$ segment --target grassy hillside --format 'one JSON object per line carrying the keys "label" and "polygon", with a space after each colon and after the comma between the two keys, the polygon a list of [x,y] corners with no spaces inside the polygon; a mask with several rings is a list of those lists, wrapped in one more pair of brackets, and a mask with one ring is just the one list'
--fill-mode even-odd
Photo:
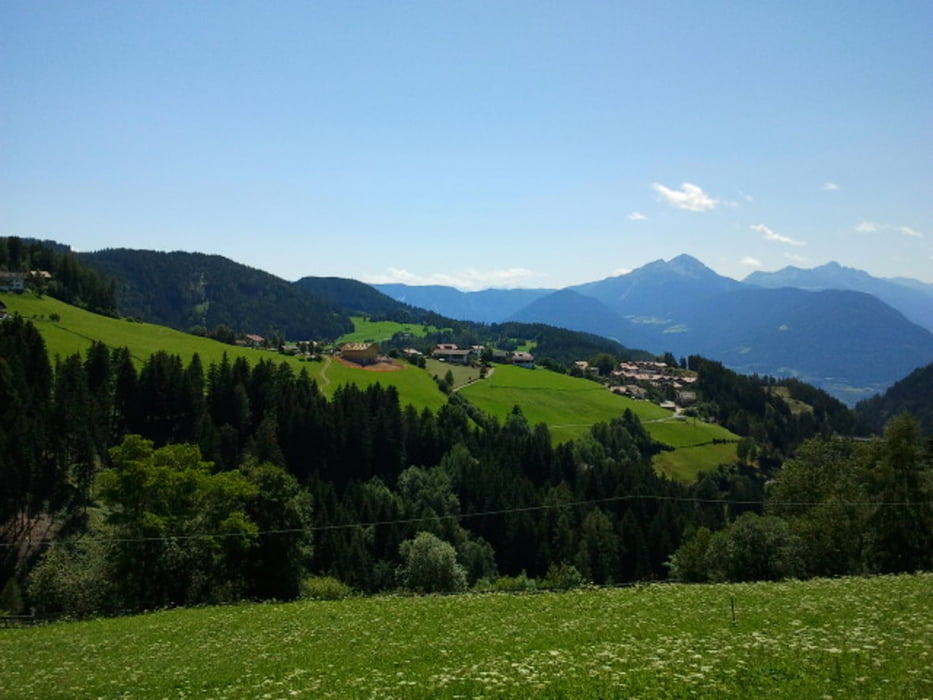
{"label": "grassy hillside", "polygon": [[636,400],[614,394],[601,385],[591,381],[560,374],[539,368],[532,370],[506,365],[496,365],[489,379],[462,388],[461,393],[486,412],[504,419],[515,405],[519,405],[530,423],[547,422],[556,441],[565,441],[585,434],[594,423],[609,420],[620,415],[627,409],[632,410],[645,425],[650,434],[659,441],[674,447],[693,446],[715,440],[738,440],[737,436],[720,426],[691,421],[675,421],[672,412],[649,402]]}
{"label": "grassy hillside", "polygon": [[24,630],[0,629],[0,696],[5,698],[198,697],[444,698],[467,697],[577,698],[616,697],[715,698],[920,698],[933,696],[930,656],[933,651],[933,574],[742,585],[654,585],[531,595],[488,594],[439,597],[390,597],[172,610],[134,617],[56,624]]}
{"label": "grassy hillside", "polygon": [[721,464],[730,464],[736,462],[736,444],[726,443],[681,447],[673,451],[665,451],[658,454],[653,458],[652,464],[656,472],[663,474],[673,480],[689,483],[695,481],[701,472],[708,472]]}
{"label": "grassy hillside", "polygon": [[[11,312],[16,312],[35,323],[44,338],[50,357],[57,355],[65,356],[86,350],[93,340],[99,340],[112,347],[128,347],[135,358],[141,361],[160,349],[187,358],[198,352],[204,363],[219,362],[224,352],[230,357],[244,356],[251,361],[270,355],[266,352],[223,344],[211,339],[191,335],[163,326],[118,319],[97,315],[48,297],[40,299],[30,294],[4,294],[0,296]],[[54,314],[60,319],[53,322]]]}
{"label": "grassy hillside", "polygon": [[436,333],[442,330],[432,326],[426,326],[414,323],[406,324],[390,321],[372,321],[366,317],[355,316],[351,317],[354,327],[354,331],[343,335],[338,339],[337,343],[356,342],[382,342],[391,338],[397,333],[407,333],[416,338],[423,338],[429,333]]}
{"label": "grassy hillside", "polygon": [[[111,347],[128,347],[136,359],[141,362],[160,349],[187,359],[198,353],[205,365],[221,361],[224,352],[229,358],[244,357],[251,363],[266,359],[289,362],[297,371],[304,369],[317,380],[325,393],[331,395],[340,384],[355,383],[364,387],[379,381],[385,386],[396,386],[403,404],[411,403],[419,408],[428,407],[436,410],[447,401],[427,373],[406,365],[398,372],[374,372],[346,367],[336,362],[306,362],[267,351],[232,346],[209,339],[187,334],[162,326],[100,316],[68,305],[49,297],[40,299],[28,294],[1,294],[1,298],[11,313],[16,312],[35,322],[46,343],[50,358],[86,351],[93,340],[99,340]],[[53,315],[58,315],[59,321],[50,320]]]}

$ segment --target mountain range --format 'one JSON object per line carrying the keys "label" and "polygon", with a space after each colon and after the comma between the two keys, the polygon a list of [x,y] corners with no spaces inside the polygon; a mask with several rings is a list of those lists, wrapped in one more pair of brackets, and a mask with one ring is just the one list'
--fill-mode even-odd
{"label": "mountain range", "polygon": [[745,278],[747,284],[770,288],[791,287],[813,291],[832,289],[858,291],[870,294],[903,313],[905,317],[928,330],[933,331],[933,285],[906,278],[887,279],[874,277],[863,271],[842,266],[833,261],[822,266],[810,269],[802,269],[791,265],[775,272],[756,271]]}

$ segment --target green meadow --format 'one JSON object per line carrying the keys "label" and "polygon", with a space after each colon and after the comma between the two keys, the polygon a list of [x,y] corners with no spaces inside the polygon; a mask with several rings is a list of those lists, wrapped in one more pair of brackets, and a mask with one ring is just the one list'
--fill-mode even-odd
{"label": "green meadow", "polygon": [[[738,440],[737,436],[720,426],[701,422],[674,420],[672,412],[646,401],[637,400],[615,394],[593,381],[561,374],[540,368],[532,370],[508,365],[495,365],[494,370],[486,380],[462,387],[461,393],[481,409],[503,420],[517,404],[531,424],[547,423],[555,442],[562,442],[582,436],[597,422],[611,420],[629,409],[637,415],[653,438],[676,448],[708,443],[714,440]],[[714,468],[718,463],[704,462],[705,469]]]}
{"label": "green meadow", "polygon": [[736,460],[736,446],[735,442],[682,447],[670,451],[663,451],[654,456],[652,464],[656,472],[663,474],[673,480],[689,483],[695,482],[700,473],[712,471],[717,466],[721,464],[733,464]]}
{"label": "green meadow", "polygon": [[[28,293],[23,295],[5,294],[0,295],[10,312],[16,312],[25,318],[33,321],[43,337],[50,357],[71,355],[77,352],[84,353],[96,339],[111,347],[128,347],[134,357],[141,362],[157,351],[162,350],[188,359],[197,352],[205,366],[220,361],[225,352],[231,359],[242,356],[255,363],[259,358],[274,356],[267,352],[228,345],[210,339],[188,334],[163,326],[101,316],[64,303],[47,296],[40,299]],[[52,321],[53,314],[57,314],[59,320]]]}
{"label": "green meadow", "polygon": [[391,338],[397,333],[405,333],[414,338],[422,338],[431,333],[437,333],[443,330],[436,327],[417,324],[405,324],[389,321],[373,321],[365,317],[356,316],[351,318],[354,325],[354,331],[340,337],[336,343],[359,342],[382,342]]}
{"label": "green meadow", "polygon": [[884,577],[720,585],[649,585],[531,594],[478,594],[442,597],[380,597],[171,610],[132,617],[52,624],[24,629],[0,629],[0,695],[4,698],[414,698],[783,698],[933,698],[933,574]]}
{"label": "green meadow", "polygon": [[330,397],[339,385],[354,384],[362,388],[378,383],[384,386],[394,386],[398,391],[402,404],[411,404],[420,409],[426,407],[436,411],[447,403],[447,397],[440,391],[432,378],[424,371],[404,361],[397,361],[401,367],[399,371],[381,372],[354,367],[348,367],[336,361],[326,361],[322,362],[307,363],[310,372],[313,367],[312,376],[316,378],[325,394]]}
{"label": "green meadow", "polygon": [[434,377],[444,378],[449,371],[453,377],[453,385],[454,389],[459,391],[461,388],[479,380],[480,371],[478,367],[466,366],[454,363],[443,362],[429,358],[425,358],[425,368],[428,374]]}

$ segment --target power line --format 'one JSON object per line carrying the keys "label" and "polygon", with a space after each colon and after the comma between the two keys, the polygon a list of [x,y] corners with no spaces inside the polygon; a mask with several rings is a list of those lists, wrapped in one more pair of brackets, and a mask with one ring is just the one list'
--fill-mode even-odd
{"label": "power line", "polygon": [[[839,507],[904,507],[924,505],[933,506],[933,501],[897,501],[893,502],[851,501],[832,502],[814,501],[774,501],[692,497],[649,494],[632,494],[628,495],[536,505],[523,507],[395,519],[311,526],[304,528],[292,528],[261,530],[253,532],[220,532],[121,538],[87,536],[79,539],[92,542],[121,544],[163,541],[187,541],[199,539],[219,539],[235,537],[254,537],[272,535],[339,531],[351,529],[415,524],[419,523],[470,519],[577,507],[640,500],[694,503],[698,505],[725,505],[799,507],[810,507],[824,505]],[[26,547],[49,546],[57,542],[51,539],[27,540]],[[11,543],[0,543],[0,547],[9,548],[21,546]]]}

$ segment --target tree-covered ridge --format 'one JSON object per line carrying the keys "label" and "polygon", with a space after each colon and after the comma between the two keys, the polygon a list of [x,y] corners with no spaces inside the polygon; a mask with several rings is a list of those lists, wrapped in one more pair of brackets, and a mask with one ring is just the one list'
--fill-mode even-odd
{"label": "tree-covered ridge", "polygon": [[352,279],[333,277],[309,277],[300,279],[292,284],[297,288],[314,295],[350,313],[389,318],[395,316],[410,314],[413,320],[420,310],[397,301],[366,284]]}
{"label": "tree-covered ridge", "polygon": [[902,412],[909,412],[918,419],[925,434],[933,436],[933,362],[912,372],[906,377],[896,383],[883,394],[877,395],[858,404],[855,409],[858,416],[875,430],[880,430],[887,421]]}
{"label": "tree-covered ridge", "polygon": [[[869,431],[845,405],[825,392],[797,380],[742,375],[726,368],[720,363],[693,355],[686,361],[690,368],[698,373],[695,388],[698,394],[699,402],[695,410],[701,415],[710,417],[737,434],[747,438],[740,447],[746,452],[740,458],[756,463],[767,471],[777,468],[805,440],[818,435],[864,435]],[[794,413],[786,401],[772,389],[779,386],[786,388],[791,398],[806,404],[810,410]]]}
{"label": "tree-covered ridge", "polygon": [[270,335],[276,332],[290,339],[303,340],[333,339],[353,329],[347,315],[332,304],[295,288],[289,283],[263,271],[248,267],[219,256],[196,253],[111,249],[80,255],[81,261],[119,280],[117,299],[121,314],[185,330],[199,326],[209,330],[222,325],[236,332]]}
{"label": "tree-covered ridge", "polygon": [[37,293],[44,293],[72,305],[105,315],[114,316],[117,312],[115,297],[115,281],[97,271],[81,263],[78,256],[66,246],[50,241],[40,241],[15,237],[0,237],[0,271],[29,274],[27,286]]}

